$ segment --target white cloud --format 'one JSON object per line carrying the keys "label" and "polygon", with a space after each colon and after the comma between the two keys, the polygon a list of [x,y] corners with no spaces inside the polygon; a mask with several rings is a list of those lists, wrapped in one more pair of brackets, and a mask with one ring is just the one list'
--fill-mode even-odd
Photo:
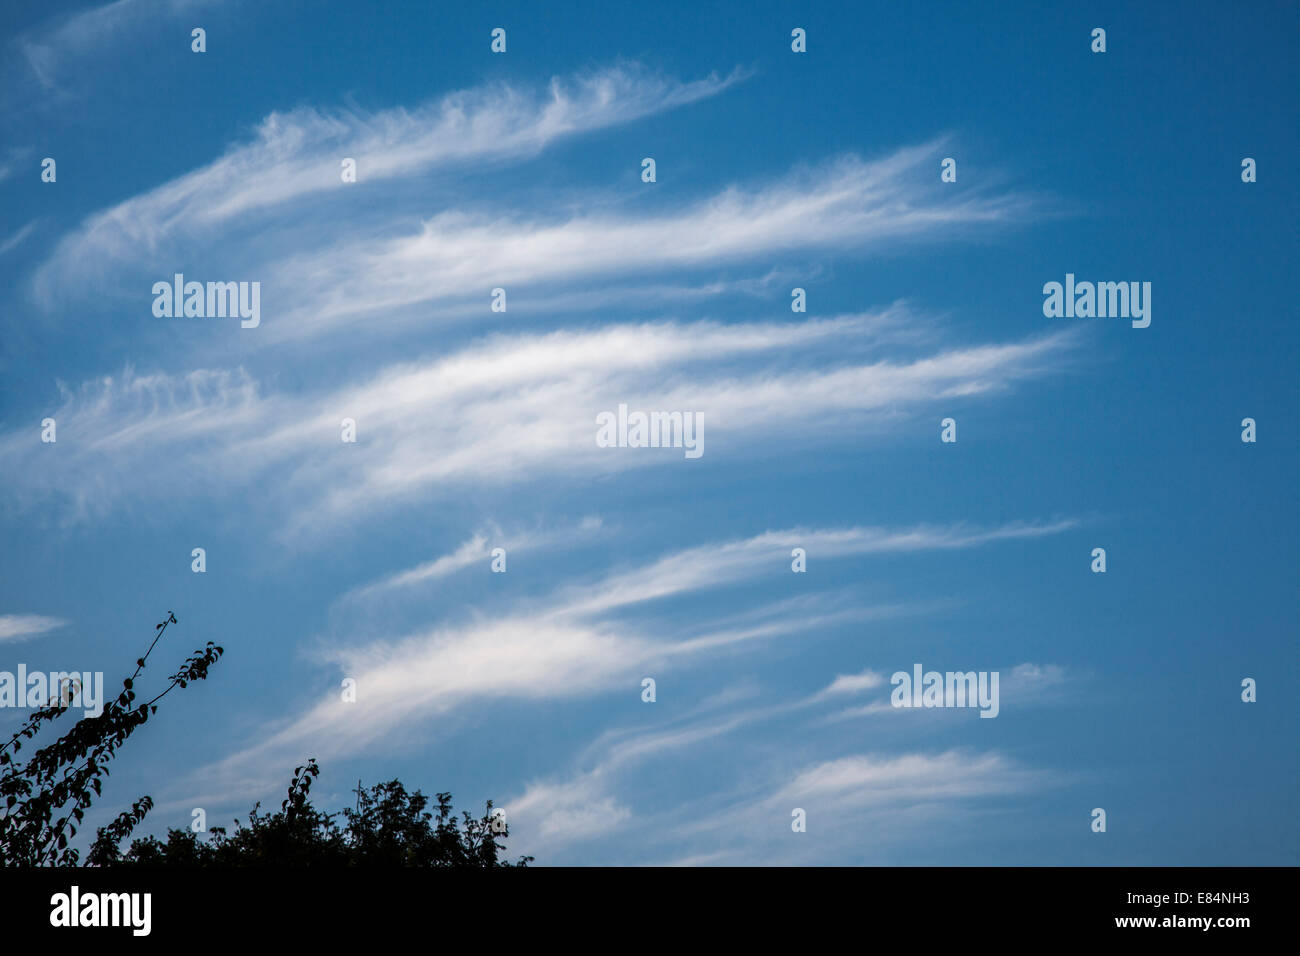
{"label": "white cloud", "polygon": [[[931,842],[944,833],[958,836],[967,829],[966,815],[1050,784],[1050,778],[995,752],[975,753],[955,749],[942,752],[860,753],[807,763],[788,774],[773,769],[765,785],[756,782],[736,794],[720,809],[702,816],[680,812],[659,824],[661,846],[679,845],[687,859],[735,865],[822,865],[829,859],[852,859],[860,863],[882,858],[890,849],[923,835]],[[808,832],[791,837],[791,809],[799,807],[807,814]]]}
{"label": "white cloud", "polygon": [[[15,248],[27,239],[35,229],[40,220],[32,220],[21,227],[7,238],[0,240],[0,255],[6,254]],[[0,167],[0,180],[5,178],[6,170]]]}
{"label": "white cloud", "polygon": [[[66,16],[52,18],[12,40],[8,47],[10,82],[9,96],[14,96],[17,83],[17,66],[21,63],[40,88],[37,98],[68,95],[68,75],[78,68],[84,71],[86,58],[108,50],[130,46],[125,42],[149,27],[157,28],[160,23],[186,13],[212,5],[216,0],[115,0],[109,3],[87,8]],[[181,36],[188,45],[188,32]]]}
{"label": "white cloud", "polygon": [[510,801],[507,808],[508,818],[518,833],[527,830],[531,842],[535,845],[570,843],[602,835],[626,824],[632,811],[604,791],[600,774],[587,774],[562,782],[536,782],[528,785],[522,795]]}
{"label": "white cloud", "polygon": [[838,675],[833,682],[824,689],[818,696],[823,697],[858,693],[864,690],[871,689],[881,686],[886,682],[883,674],[869,670],[852,675]]}
{"label": "white cloud", "polygon": [[23,615],[0,615],[0,642],[11,641],[20,641],[63,626],[68,622],[57,618],[38,615],[25,614]]}
{"label": "white cloud", "polygon": [[1059,533],[1077,524],[1072,518],[1044,524],[1016,523],[984,530],[954,526],[944,527],[922,526],[901,530],[869,527],[856,527],[824,530],[808,528],[771,531],[747,539],[706,545],[678,552],[643,567],[610,576],[597,591],[584,590],[575,594],[563,613],[589,615],[676,594],[717,587],[749,578],[768,570],[788,570],[788,556],[793,546],[801,546],[821,560],[867,554],[967,548],[1003,540],[1026,539]]}
{"label": "white cloud", "polygon": [[[197,370],[182,376],[123,374],[64,389],[56,456],[27,429],[0,434],[12,494],[31,499],[60,492],[82,508],[106,508],[124,494],[143,499],[226,493],[257,481],[282,496],[278,509],[291,531],[309,532],[326,515],[329,527],[376,509],[474,482],[507,485],[543,475],[565,475],[580,479],[648,467],[691,467],[680,449],[600,448],[595,443],[596,415],[626,401],[632,408],[693,411],[704,417],[705,456],[733,460],[845,440],[887,420],[949,399],[993,394],[1058,367],[1074,336],[1067,332],[1006,344],[953,347],[941,352],[891,360],[878,355],[902,309],[898,306],[881,313],[784,323],[661,322],[487,338],[455,352],[387,367],[360,382],[301,395],[267,391],[244,370]],[[340,420],[347,416],[358,422],[358,445],[340,443]],[[839,548],[837,540],[816,541],[817,548]]]}
{"label": "white cloud", "polygon": [[508,555],[541,547],[558,548],[574,544],[600,530],[602,522],[599,517],[589,516],[573,527],[505,532],[496,526],[479,531],[449,554],[445,554],[412,568],[397,572],[349,593],[346,597],[353,598],[370,597],[380,593],[441,579],[478,564],[487,568],[492,548],[502,547]]}
{"label": "white cloud", "polygon": [[[96,215],[61,242],[33,280],[37,298],[48,306],[64,295],[121,295],[138,304],[141,321],[154,322],[146,289],[176,271],[164,261],[203,260],[209,270],[263,283],[262,323],[256,332],[259,346],[354,330],[361,320],[369,337],[462,322],[471,315],[486,315],[490,290],[500,287],[529,315],[581,297],[577,311],[589,311],[602,299],[615,306],[661,299],[683,283],[664,279],[665,274],[713,271],[687,293],[697,299],[712,288],[753,287],[756,280],[719,280],[715,270],[732,265],[782,272],[791,254],[891,252],[910,241],[944,241],[1022,221],[1035,206],[1027,196],[965,192],[960,200],[934,189],[932,167],[943,141],[907,148],[871,161],[852,156],[794,171],[768,183],[723,188],[710,197],[654,213],[630,209],[631,196],[597,198],[586,191],[583,213],[536,208],[521,213],[516,199],[488,194],[450,207],[420,195],[422,184],[398,185],[426,167],[529,155],[558,135],[610,124],[717,93],[732,81],[713,78],[685,85],[625,67],[553,87],[548,100],[494,87],[457,95],[427,109],[435,119],[405,113],[324,115],[308,110],[267,118],[255,143],[238,147],[208,166]],[[338,156],[374,150],[366,180],[345,188],[338,183]]]}
{"label": "white cloud", "polygon": [[[3,181],[15,175],[29,159],[34,151],[29,147],[10,146],[0,153],[0,181]],[[39,167],[33,163],[30,170],[34,176],[37,172]]]}
{"label": "white cloud", "polygon": [[955,750],[936,755],[912,754],[890,756],[856,755],[818,763],[799,772],[793,780],[769,798],[770,805],[781,807],[806,802],[813,803],[823,812],[833,809],[979,797],[1022,789],[1034,776],[1032,772],[1016,769],[1006,758],[994,753],[971,756]]}
{"label": "white cloud", "polygon": [[[669,639],[633,622],[612,620],[611,612],[646,600],[648,595],[664,598],[722,586],[744,574],[762,578],[764,554],[772,575],[785,573],[783,543],[792,532],[771,532],[748,539],[678,552],[635,569],[614,572],[577,587],[564,588],[543,601],[504,608],[494,616],[476,615],[468,623],[433,628],[398,639],[324,649],[317,658],[356,682],[357,702],[344,704],[334,691],[267,736],[202,772],[200,777],[230,782],[258,780],[258,769],[274,779],[285,763],[309,753],[322,758],[359,753],[380,739],[399,747],[403,734],[422,734],[428,722],[470,705],[496,699],[553,700],[593,696],[638,685],[643,674],[690,667],[716,650],[819,629],[827,624],[823,618],[795,615],[742,630]],[[972,547],[1009,538],[1025,538],[1059,532],[1070,524],[1061,522],[1050,525],[1019,525],[982,531],[930,529],[851,529],[804,532],[814,538],[841,542],[825,559],[891,549],[888,543],[906,541],[909,549]],[[605,763],[611,766],[724,733],[764,712],[719,719],[710,725],[607,743]],[[726,560],[721,567],[707,559],[709,552],[746,556],[744,561]],[[628,587],[634,579],[650,582],[646,590]]]}
{"label": "white cloud", "polygon": [[704,202],[659,217],[596,213],[561,219],[453,211],[436,214],[415,230],[386,238],[343,236],[319,248],[288,256],[271,268],[273,286],[295,290],[295,304],[282,321],[270,323],[268,335],[279,338],[307,335],[363,314],[370,329],[407,306],[470,298],[486,301],[489,289],[673,269],[696,269],[800,250],[859,251],[872,244],[916,238],[950,238],[971,226],[1013,221],[1027,212],[1027,201],[1009,196],[939,201],[924,174],[938,150],[932,143],[868,163],[854,157],[797,173],[759,189],[728,188]]}
{"label": "white cloud", "polygon": [[[1047,775],[1026,768],[998,752],[973,753],[957,749],[940,752],[858,753],[803,764],[790,771],[774,765],[727,792],[704,786],[692,800],[652,811],[640,811],[628,802],[636,792],[619,770],[666,752],[653,746],[637,747],[639,736],[592,767],[567,779],[529,783],[520,797],[505,803],[517,837],[511,849],[563,863],[581,845],[582,860],[591,857],[593,839],[608,835],[621,862],[655,862],[674,850],[685,855],[675,860],[677,865],[825,862],[836,854],[864,860],[864,854],[906,841],[920,824],[931,837],[940,829],[959,828],[965,813],[1048,785]],[[745,722],[739,719],[731,723],[700,726],[671,734],[641,734],[649,744],[665,738],[673,751],[700,744]],[[801,807],[810,821],[808,834],[790,838],[791,810]],[[757,747],[757,753],[771,749],[771,743]]]}
{"label": "white cloud", "polygon": [[[251,142],[236,145],[216,161],[93,216],[62,242],[35,280],[38,293],[47,302],[69,283],[95,283],[128,262],[156,262],[159,249],[176,251],[185,242],[211,241],[225,236],[219,230],[280,212],[296,223],[302,203],[363,203],[344,219],[297,234],[302,241],[324,229],[327,247],[358,231],[358,213],[377,202],[376,188],[387,181],[427,174],[430,170],[532,156],[559,139],[627,122],[720,93],[741,78],[742,74],[683,82],[629,64],[553,81],[540,94],[500,84],[456,92],[410,110],[400,107],[369,113],[357,109],[326,112],[307,107],[266,116]],[[358,182],[344,185],[339,174],[342,156],[357,160]],[[268,247],[283,248],[284,237],[277,234]],[[257,232],[272,230],[265,221]]]}

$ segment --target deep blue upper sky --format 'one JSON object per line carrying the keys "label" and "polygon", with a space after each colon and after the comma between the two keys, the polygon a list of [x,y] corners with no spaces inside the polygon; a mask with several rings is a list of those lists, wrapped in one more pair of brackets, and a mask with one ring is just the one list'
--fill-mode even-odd
{"label": "deep blue upper sky", "polygon": [[[918,4],[333,4],[126,1],[22,6],[6,16],[0,104],[0,625],[0,668],[103,670],[114,687],[169,609],[177,613],[152,679],[210,638],[228,651],[207,682],[187,689],[123,753],[102,812],[150,792],[158,805],[147,827],[185,826],[200,805],[213,825],[277,796],[306,756],[322,760],[321,804],[341,805],[359,777],[451,792],[467,807],[491,797],[511,814],[511,850],[556,863],[1291,864],[1298,862],[1295,657],[1297,330],[1293,297],[1298,13],[1294,5]],[[888,710],[888,675],[915,665],[1002,673],[1001,714]],[[622,403],[701,412],[706,452],[594,448],[594,413]],[[261,281],[262,323],[153,317],[150,286],[179,272],[198,280]],[[1042,286],[1065,278],[1152,283],[1152,322],[1044,318]],[[358,183],[339,182],[340,158],[358,157]],[[358,444],[338,441],[343,416],[358,420]],[[789,572],[794,545],[808,549],[808,573]],[[507,313],[488,310],[491,288],[508,289]],[[343,677],[358,679],[357,704],[338,700]],[[808,810],[808,833],[790,832],[791,808]],[[957,419],[958,442],[940,443],[940,419]],[[940,183],[941,158],[957,159],[958,182]],[[489,52],[492,28],[507,29],[507,53]],[[59,441],[39,442],[44,417],[57,418]],[[505,575],[488,570],[495,546],[509,552]],[[792,28],[807,30],[808,53],[790,52]],[[1089,831],[1092,808],[1108,811],[1106,834]],[[1094,547],[1107,549],[1107,573],[1089,572]],[[807,289],[808,312],[790,312],[794,286]],[[1241,182],[1242,157],[1257,160],[1258,182]],[[657,679],[657,702],[641,702],[641,678]],[[1240,701],[1244,677],[1258,681],[1258,703]],[[190,52],[194,26],[207,30],[207,53]],[[1107,30],[1107,52],[1090,52],[1092,28]],[[207,572],[190,572],[193,547],[206,548]],[[57,182],[41,182],[42,158],[57,159]],[[656,159],[657,182],[641,182],[641,158]],[[1257,420],[1258,442],[1240,441],[1244,417]]]}

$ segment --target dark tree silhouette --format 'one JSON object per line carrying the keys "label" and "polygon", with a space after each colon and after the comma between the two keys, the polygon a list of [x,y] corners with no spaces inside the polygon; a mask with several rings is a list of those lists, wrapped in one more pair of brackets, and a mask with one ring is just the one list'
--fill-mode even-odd
{"label": "dark tree silhouette", "polygon": [[427,811],[428,799],[419,790],[409,793],[397,779],[358,791],[357,807],[326,814],[314,809],[309,800],[309,790],[320,769],[313,758],[297,769],[279,812],[269,815],[259,813],[260,804],[251,810],[248,827],[237,823],[234,833],[215,827],[205,842],[189,829],[170,828],[164,841],[152,836],[135,840],[125,854],[119,856],[115,846],[96,847],[103,861],[127,865],[199,867],[291,866],[342,867],[443,867],[474,868],[524,866],[534,858],[521,856],[514,864],[502,860],[508,829],[503,818],[494,817],[490,800],[483,817],[477,820],[465,811],[463,831],[451,807],[451,793],[438,793],[436,813]]}
{"label": "dark tree silhouette", "polygon": [[[223,648],[210,642],[186,661],[160,693],[137,705],[134,684],[169,625],[178,622],[170,611],[166,620],[156,626],[156,634],[145,655],[137,659],[135,671],[123,683],[123,691],[96,716],[85,716],[59,739],[35,751],[25,764],[15,759],[25,741],[34,741],[43,728],[66,714],[71,697],[66,688],[59,688],[50,704],[37,710],[0,750],[0,863],[7,866],[78,865],[80,852],[69,845],[91,804],[100,795],[104,778],[119,747],[157,712],[157,703],[176,687],[185,688],[190,682],[206,679],[209,668],[222,656]],[[153,806],[150,797],[143,796],[107,826],[99,829],[99,841],[125,840]]]}
{"label": "dark tree silhouette", "polygon": [[[164,842],[152,836],[134,840],[124,854],[120,848],[153,807],[147,794],[98,831],[86,861],[89,865],[204,866],[415,866],[478,867],[525,866],[533,858],[521,857],[513,864],[504,861],[502,839],[509,835],[503,817],[493,816],[491,800],[480,820],[463,813],[464,830],[453,813],[450,793],[438,793],[436,814],[425,810],[429,799],[417,790],[410,794],[397,779],[358,791],[356,807],[329,814],[318,812],[309,801],[310,786],[320,771],[314,759],[296,770],[280,812],[266,816],[255,805],[246,828],[237,821],[234,833],[216,827],[206,842],[189,829],[170,829]],[[169,612],[117,698],[107,703],[100,715],[84,717],[59,739],[35,751],[25,764],[15,759],[25,741],[34,741],[44,728],[66,714],[72,695],[62,686],[48,705],[36,710],[0,751],[0,866],[76,866],[81,862],[79,849],[69,846],[93,801],[101,794],[103,780],[119,747],[157,711],[158,702],[174,689],[205,678],[225,650],[211,642],[187,659],[160,693],[137,705],[135,683],[175,615]]]}

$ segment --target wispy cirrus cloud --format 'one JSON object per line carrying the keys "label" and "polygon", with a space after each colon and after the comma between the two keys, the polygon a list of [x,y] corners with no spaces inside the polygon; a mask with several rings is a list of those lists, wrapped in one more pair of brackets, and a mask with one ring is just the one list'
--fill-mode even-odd
{"label": "wispy cirrus cloud", "polygon": [[344,599],[364,599],[444,578],[476,565],[487,566],[493,548],[499,547],[511,554],[543,547],[556,548],[571,546],[601,530],[602,520],[597,516],[588,516],[576,527],[541,529],[506,532],[496,525],[476,532],[451,553],[439,556],[414,567],[397,572],[347,593]]}
{"label": "wispy cirrus cloud", "polygon": [[[887,684],[885,673],[868,670],[837,677],[818,694],[751,706],[718,716],[703,707],[663,726],[606,731],[577,757],[575,771],[530,781],[518,796],[502,804],[524,838],[518,849],[557,860],[588,859],[595,841],[616,836],[622,857],[661,864],[665,845],[711,848],[673,861],[684,864],[789,862],[810,849],[775,837],[788,831],[790,809],[799,805],[819,824],[834,818],[839,839],[855,846],[887,844],[866,821],[887,814],[894,832],[899,821],[919,812],[932,825],[951,825],[967,805],[1014,796],[1041,787],[1045,777],[996,752],[974,754],[963,751],[855,753],[806,763],[789,770],[779,766],[769,771],[765,780],[735,789],[697,794],[695,800],[670,809],[644,809],[638,773],[658,761],[677,766],[686,753],[708,747],[747,748],[770,751],[772,734],[756,730],[756,725],[796,727],[798,746],[837,749],[841,731],[828,736],[821,729],[834,720],[896,710],[885,700],[842,713],[798,719],[803,712],[823,709],[842,698],[875,691]],[[1018,706],[1043,703],[1044,695],[1067,678],[1063,668],[1025,663],[1005,672],[1004,698]],[[754,703],[747,694],[739,702]]]}
{"label": "wispy cirrus cloud", "polygon": [[[61,241],[34,281],[40,299],[49,302],[69,283],[81,287],[129,265],[156,261],[165,253],[192,252],[201,243],[220,256],[226,228],[242,232],[250,221],[259,223],[258,232],[275,232],[275,216],[284,215],[286,227],[299,219],[302,203],[334,203],[351,209],[346,220],[311,228],[317,243],[334,247],[357,229],[358,216],[384,200],[383,184],[429,173],[497,161],[525,159],[566,138],[623,123],[719,94],[745,77],[742,71],[683,82],[628,64],[554,80],[541,91],[496,84],[452,93],[420,106],[367,112],[357,108],[327,111],[306,107],[265,117],[250,142],[237,144],[211,163],[93,216]],[[356,160],[357,183],[344,185],[339,166],[343,157]],[[284,236],[278,233],[267,241],[267,249],[283,248]],[[279,257],[261,250],[255,258],[275,262]],[[409,217],[391,204],[388,211],[404,222]]]}
{"label": "wispy cirrus cloud", "polygon": [[[646,732],[608,750],[594,766],[565,778],[533,781],[504,805],[515,831],[525,835],[511,845],[513,850],[544,855],[549,861],[590,860],[599,839],[617,840],[619,859],[650,863],[751,865],[808,862],[826,858],[826,838],[858,854],[861,861],[907,841],[919,824],[932,836],[936,829],[960,828],[964,816],[980,807],[996,807],[1015,797],[1050,785],[1050,777],[996,751],[972,752],[964,750],[854,753],[802,763],[790,769],[778,765],[739,786],[707,790],[676,806],[644,808],[628,773],[636,764],[674,757],[736,729],[735,723],[715,721],[670,733]],[[798,807],[808,819],[808,833],[791,838],[791,813]]]}
{"label": "wispy cirrus cloud", "polygon": [[218,0],[115,0],[50,19],[11,39],[7,45],[7,96],[12,97],[24,90],[39,90],[38,96],[66,97],[71,94],[70,86],[78,81],[68,79],[73,72],[84,76],[87,59],[109,49],[126,45],[124,41],[183,14],[212,7]]}
{"label": "wispy cirrus cloud", "polygon": [[770,797],[769,802],[775,806],[816,801],[823,812],[855,807],[879,805],[903,801],[926,802],[957,797],[968,798],[1019,789],[1036,773],[1015,770],[1007,759],[997,754],[985,754],[969,757],[955,750],[934,756],[915,754],[892,756],[856,755],[823,762],[805,768],[788,784]]}
{"label": "wispy cirrus cloud", "polygon": [[840,675],[818,694],[818,698],[823,698],[854,694],[884,685],[886,678],[883,674],[869,670],[850,675]]}
{"label": "wispy cirrus cloud", "polygon": [[[0,154],[0,182],[17,175],[22,166],[33,155],[32,147],[7,146]],[[31,169],[34,176],[39,170],[39,166],[32,164]]]}
{"label": "wispy cirrus cloud", "polygon": [[[1029,195],[972,188],[957,195],[937,188],[932,169],[945,144],[942,138],[868,160],[854,154],[803,166],[760,182],[725,186],[704,199],[665,199],[650,213],[629,198],[584,191],[586,212],[533,196],[525,213],[513,199],[485,187],[452,206],[428,171],[526,159],[557,140],[719,94],[743,74],[685,82],[622,66],[553,83],[544,94],[497,85],[453,94],[414,110],[323,112],[309,108],[268,116],[251,143],[238,144],[212,163],[91,217],[60,243],[32,280],[36,298],[47,306],[94,291],[140,302],[140,318],[149,321],[150,283],[197,259],[219,273],[255,278],[265,286],[258,343],[274,343],[344,333],[362,318],[371,337],[459,322],[483,311],[492,288],[514,289],[516,309],[561,308],[580,285],[583,311],[599,301],[661,300],[675,289],[697,297],[763,280],[719,280],[716,269],[760,263],[772,275],[773,259],[798,254],[862,254],[916,242],[945,241],[1026,221],[1040,203]],[[358,183],[340,183],[340,156],[358,160]],[[660,277],[714,270],[693,286]]]}
{"label": "wispy cirrus cloud", "polygon": [[68,623],[60,618],[30,614],[0,615],[0,642],[21,641],[64,626]]}
{"label": "wispy cirrus cloud", "polygon": [[439,212],[413,228],[401,224],[385,234],[349,235],[271,260],[269,285],[296,291],[281,320],[267,326],[269,339],[311,337],[365,315],[368,329],[428,319],[427,306],[486,301],[490,289],[523,285],[533,291],[580,280],[715,267],[796,252],[861,252],[890,243],[955,238],[978,227],[1006,225],[1026,217],[1033,204],[1025,196],[971,194],[955,202],[935,191],[929,174],[939,143],[899,150],[873,162],[854,156],[796,171],[768,184],[747,188],[729,187],[707,199],[663,214],[604,212],[573,216],[455,211]]}
{"label": "wispy cirrus cloud", "polygon": [[[275,775],[283,764],[308,751],[324,758],[358,753],[381,737],[395,744],[401,735],[477,703],[494,700],[560,700],[595,696],[636,684],[645,671],[687,670],[723,649],[754,647],[785,636],[816,631],[846,620],[905,613],[902,607],[859,607],[828,615],[787,608],[780,602],[760,609],[751,627],[727,628],[705,619],[694,632],[668,640],[632,615],[650,600],[662,601],[761,577],[787,574],[788,541],[813,542],[823,560],[897,551],[979,547],[1005,540],[1025,540],[1061,533],[1071,522],[1017,524],[987,529],[918,527],[905,529],[793,529],[683,550],[576,585],[559,587],[546,597],[524,600],[490,614],[478,613],[466,623],[449,622],[401,637],[353,646],[336,644],[316,652],[317,661],[356,681],[357,702],[344,704],[333,694],[282,722],[275,731],[206,769],[201,776],[250,793]],[[743,714],[718,719],[713,730],[673,731],[660,740],[611,745],[629,759],[704,735],[714,736],[751,719]],[[798,701],[788,707],[799,709],[811,702]]]}
{"label": "wispy cirrus cloud", "polygon": [[[713,812],[693,815],[679,812],[655,824],[659,846],[681,846],[684,863],[696,865],[810,865],[826,859],[828,853],[848,847],[859,862],[907,862],[916,839],[945,833],[960,839],[976,816],[987,826],[990,811],[1010,812],[1014,798],[1049,787],[1056,781],[1045,771],[1028,768],[1000,751],[955,749],[939,751],[859,752],[804,763],[790,771],[770,772],[764,786],[744,787]],[[807,832],[791,836],[791,818],[795,807],[806,813]]]}
{"label": "wispy cirrus cloud", "polygon": [[[0,238],[0,256],[5,255],[25,241],[35,230],[40,220],[32,220],[7,237]],[[4,179],[4,170],[0,168],[0,179]]]}
{"label": "wispy cirrus cloud", "polygon": [[873,554],[962,549],[1005,540],[1027,539],[1056,534],[1076,526],[1076,520],[1064,519],[1047,523],[1015,523],[992,529],[921,526],[905,529],[858,527],[834,529],[797,528],[770,532],[741,540],[704,545],[672,554],[644,566],[609,576],[598,590],[580,589],[562,606],[565,614],[589,615],[708,587],[715,587],[753,577],[765,569],[786,568],[792,547],[803,547],[814,560]]}
{"label": "wispy cirrus cloud", "polygon": [[[1075,339],[1069,331],[1017,342],[923,351],[906,358],[883,358],[882,346],[905,311],[897,307],[878,313],[781,323],[658,322],[483,339],[451,354],[385,367],[356,384],[298,394],[268,390],[242,370],[199,370],[181,376],[124,374],[63,389],[57,455],[25,429],[0,434],[13,497],[30,501],[55,491],[86,510],[142,493],[181,496],[238,487],[270,473],[291,507],[289,530],[303,530],[299,518],[323,510],[340,519],[474,481],[508,485],[540,473],[582,478],[674,462],[683,467],[680,449],[600,448],[595,443],[596,415],[625,403],[641,408],[691,410],[703,417],[706,454],[741,459],[773,443],[841,441],[846,433],[944,401],[995,394],[1060,366]],[[341,419],[357,421],[358,444],[340,444]]]}

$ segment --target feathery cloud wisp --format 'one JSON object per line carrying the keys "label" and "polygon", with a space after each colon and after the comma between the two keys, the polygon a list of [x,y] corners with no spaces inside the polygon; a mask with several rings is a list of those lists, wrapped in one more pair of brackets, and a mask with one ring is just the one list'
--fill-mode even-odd
{"label": "feathery cloud wisp", "polygon": [[25,614],[23,615],[0,615],[0,642],[11,641],[20,641],[63,626],[68,622],[57,618],[39,615]]}
{"label": "feathery cloud wisp", "polygon": [[[477,702],[497,699],[552,700],[588,697],[637,683],[646,668],[685,669],[719,651],[819,629],[828,622],[822,617],[803,614],[775,617],[741,631],[716,631],[669,641],[613,612],[630,610],[652,597],[662,600],[729,585],[738,578],[783,573],[788,540],[827,541],[824,559],[908,549],[970,548],[1010,539],[1029,539],[1058,533],[1071,525],[1070,521],[1047,524],[1019,524],[984,530],[927,528],[895,530],[864,528],[770,532],[742,540],[683,550],[634,568],[611,572],[584,585],[561,588],[542,601],[395,639],[326,649],[317,658],[357,682],[357,702],[344,704],[335,695],[311,705],[266,737],[208,768],[203,775],[239,786],[273,776],[283,761],[307,750],[322,757],[357,753],[381,738],[397,743],[397,735]],[[627,756],[673,744],[669,740],[616,747]],[[641,589],[628,584],[638,578],[646,583]]]}
{"label": "feathery cloud wisp", "polygon": [[[618,124],[716,95],[743,78],[743,72],[683,82],[628,65],[552,81],[543,93],[497,84],[452,93],[413,109],[395,108],[369,113],[356,109],[327,112],[307,107],[265,117],[251,142],[235,145],[216,161],[94,215],[63,240],[35,279],[39,297],[48,301],[66,284],[90,284],[131,263],[155,260],[160,249],[176,250],[198,242],[219,249],[224,229],[256,218],[263,233],[274,231],[274,216],[284,214],[292,224],[302,203],[351,202],[359,189],[367,208],[378,201],[384,183],[436,170],[532,156],[560,139]],[[355,216],[333,225],[324,245],[333,245],[356,229]],[[359,175],[353,186],[341,184],[340,158],[355,159]],[[277,235],[267,248],[282,247],[284,237]]]}
{"label": "feathery cloud wisp", "polygon": [[[29,499],[60,493],[82,508],[106,508],[126,494],[182,497],[204,491],[220,494],[258,479],[285,496],[292,530],[322,510],[338,520],[470,482],[510,484],[543,474],[583,478],[681,462],[681,449],[608,449],[596,446],[596,415],[625,402],[638,408],[694,411],[707,425],[708,455],[739,459],[771,447],[842,441],[843,435],[947,399],[996,393],[1058,366],[1074,339],[1068,332],[1011,343],[952,348],[909,358],[884,359],[877,353],[890,324],[878,314],[786,323],[654,323],[488,338],[451,354],[390,366],[359,383],[302,395],[267,391],[243,370],[198,370],[182,376],[125,374],[64,390],[64,403],[57,411],[59,456],[47,455],[28,429],[0,434],[12,494]],[[341,419],[357,421],[358,446],[339,443]]]}

